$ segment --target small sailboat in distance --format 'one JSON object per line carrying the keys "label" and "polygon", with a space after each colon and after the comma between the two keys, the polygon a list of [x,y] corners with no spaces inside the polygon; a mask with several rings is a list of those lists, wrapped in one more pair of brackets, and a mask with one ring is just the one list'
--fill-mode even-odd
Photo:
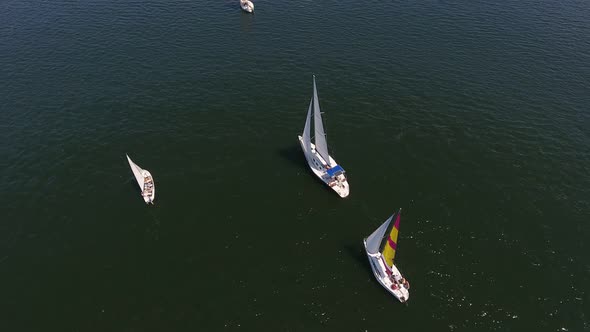
{"label": "small sailboat in distance", "polygon": [[141,168],[132,161],[128,155],[126,155],[129,164],[136,180],[139,186],[142,191],[142,197],[146,203],[152,203],[155,198],[155,185],[152,177],[149,171],[145,170]]}
{"label": "small sailboat in distance", "polygon": [[247,0],[240,0],[240,5],[243,11],[250,13],[253,13],[254,11],[254,5],[251,1]]}
{"label": "small sailboat in distance", "polygon": [[[326,137],[324,130],[315,81],[315,76],[313,76],[313,94],[309,106],[303,134],[298,137],[309,166],[314,174],[343,198],[349,196],[349,185],[343,168],[329,155]],[[310,135],[312,120],[313,115],[314,137],[315,144],[311,142],[311,137]]]}
{"label": "small sailboat in distance", "polygon": [[[378,282],[401,302],[406,302],[409,298],[409,290],[410,286],[408,281],[404,278],[393,262],[397,247],[397,242],[401,212],[401,208],[398,213],[395,213],[391,216],[378,228],[368,237],[364,239],[364,245],[371,267]],[[390,225],[395,216],[395,221],[386,241],[382,241],[390,228]]]}

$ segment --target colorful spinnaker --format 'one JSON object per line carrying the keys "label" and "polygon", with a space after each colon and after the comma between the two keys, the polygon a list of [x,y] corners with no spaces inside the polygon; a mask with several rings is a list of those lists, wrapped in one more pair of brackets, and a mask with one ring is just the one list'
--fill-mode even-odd
{"label": "colorful spinnaker", "polygon": [[401,212],[401,208],[400,211],[396,214],[394,226],[393,226],[389,235],[384,245],[382,253],[383,254],[383,258],[389,268],[393,265],[393,261],[396,253],[398,236],[399,231],[399,227]]}

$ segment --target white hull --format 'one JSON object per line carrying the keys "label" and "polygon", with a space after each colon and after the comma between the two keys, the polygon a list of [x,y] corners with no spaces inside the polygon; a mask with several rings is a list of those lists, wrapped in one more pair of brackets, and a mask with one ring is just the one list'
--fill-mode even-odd
{"label": "white hull", "polygon": [[349,185],[345,176],[344,175],[340,175],[335,178],[330,177],[327,173],[326,165],[332,167],[337,165],[336,161],[329,155],[329,163],[326,163],[320,155],[315,151],[315,145],[311,142],[311,151],[307,151],[304,145],[302,136],[298,136],[300,143],[309,166],[315,175],[336,192],[340,197],[344,198],[349,195]]}
{"label": "white hull", "polygon": [[242,10],[249,13],[253,13],[254,11],[254,4],[250,1],[240,1],[240,5]]}
{"label": "white hull", "polygon": [[150,172],[146,170],[142,169],[137,165],[127,156],[128,161],[134,175],[142,193],[141,194],[146,204],[148,203],[152,203],[155,198],[155,182],[154,182]]}
{"label": "white hull", "polygon": [[385,264],[380,253],[374,254],[370,254],[367,250],[366,238],[363,241],[365,248],[371,267],[376,278],[381,285],[401,302],[406,302],[409,298],[409,290],[404,287],[401,283],[394,282],[394,280],[398,281],[404,278],[394,264],[390,270]]}
{"label": "white hull", "polygon": [[149,203],[153,203],[155,196],[156,189],[155,188],[155,184],[152,177],[150,172],[146,170],[143,170],[144,182],[145,184],[145,179],[150,178],[152,178],[152,182],[151,191],[146,186],[142,192],[142,197],[143,197],[146,204]]}

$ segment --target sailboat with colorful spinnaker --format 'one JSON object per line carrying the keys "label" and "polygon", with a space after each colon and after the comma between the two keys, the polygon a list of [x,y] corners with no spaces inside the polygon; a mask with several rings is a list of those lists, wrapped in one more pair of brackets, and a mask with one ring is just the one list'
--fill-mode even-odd
{"label": "sailboat with colorful spinnaker", "polygon": [[[316,87],[315,76],[313,78],[313,95],[310,102],[305,123],[303,134],[298,138],[309,166],[314,174],[337,193],[340,197],[344,198],[349,195],[349,186],[344,169],[329,155],[327,141],[322,119]],[[312,143],[311,130],[312,121],[314,129],[314,143]]]}
{"label": "sailboat with colorful spinnaker", "polygon": [[[378,228],[370,235],[364,239],[364,245],[371,267],[378,282],[401,302],[406,302],[409,298],[409,283],[402,275],[393,262],[397,248],[397,243],[401,213],[401,209],[391,216]],[[390,227],[392,220],[395,220],[392,227]],[[388,235],[386,239],[383,238]]]}

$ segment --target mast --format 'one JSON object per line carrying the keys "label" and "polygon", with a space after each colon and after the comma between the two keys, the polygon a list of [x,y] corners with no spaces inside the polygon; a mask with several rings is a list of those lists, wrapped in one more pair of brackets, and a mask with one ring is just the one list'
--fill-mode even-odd
{"label": "mast", "polygon": [[307,151],[311,151],[311,147],[310,128],[310,124],[311,114],[313,99],[310,99],[310,102],[307,115],[304,129],[302,137],[304,146]]}
{"label": "mast", "polygon": [[324,130],[320,108],[318,98],[315,79],[315,74],[313,77],[313,99],[314,119],[315,147],[318,154],[325,160],[326,164],[330,165],[329,155],[328,150],[325,131]]}
{"label": "mast", "polygon": [[394,215],[392,215],[377,229],[366,239],[366,246],[367,251],[371,254],[377,254],[380,250],[380,246],[384,236],[391,222]]}

